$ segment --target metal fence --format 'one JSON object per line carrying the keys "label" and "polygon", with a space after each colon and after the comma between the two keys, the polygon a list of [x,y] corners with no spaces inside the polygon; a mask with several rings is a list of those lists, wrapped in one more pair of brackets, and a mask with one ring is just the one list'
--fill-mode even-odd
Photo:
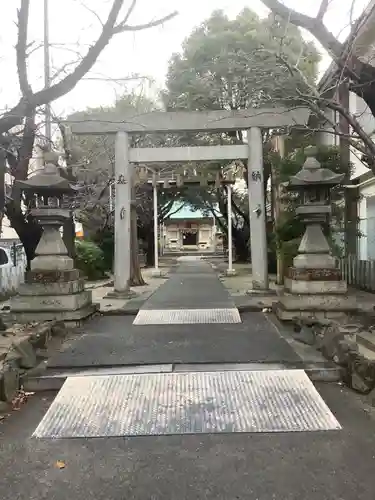
{"label": "metal fence", "polygon": [[3,299],[12,295],[16,292],[19,285],[24,282],[24,277],[27,260],[25,252],[22,244],[14,242],[8,242],[0,240],[0,256],[1,260],[0,271],[0,297]]}
{"label": "metal fence", "polygon": [[354,255],[350,255],[347,257],[339,260],[339,265],[343,279],[346,280],[348,285],[371,292],[375,292],[375,260],[364,260],[358,259],[358,257]]}

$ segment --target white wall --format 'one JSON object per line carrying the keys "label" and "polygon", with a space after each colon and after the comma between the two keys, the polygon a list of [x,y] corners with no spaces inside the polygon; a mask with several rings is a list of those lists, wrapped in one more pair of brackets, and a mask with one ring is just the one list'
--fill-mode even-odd
{"label": "white wall", "polygon": [[[375,119],[367,105],[363,100],[363,99],[352,93],[350,93],[350,97],[349,101],[350,109],[351,113],[353,113],[357,119],[359,123],[363,128],[366,133],[375,138],[374,132],[375,130]],[[361,162],[361,153],[358,151],[353,149],[351,152],[351,161],[354,165],[354,171],[352,177],[354,179],[368,172],[369,170],[366,165]]]}
{"label": "white wall", "polygon": [[375,178],[368,183],[360,187],[359,193],[361,198],[358,203],[359,230],[363,235],[363,237],[359,238],[358,245],[358,255],[361,260],[375,259]]}

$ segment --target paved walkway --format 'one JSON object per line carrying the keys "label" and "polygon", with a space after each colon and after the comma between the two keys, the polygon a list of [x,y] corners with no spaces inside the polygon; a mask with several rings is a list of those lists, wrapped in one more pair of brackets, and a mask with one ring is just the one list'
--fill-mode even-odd
{"label": "paved walkway", "polygon": [[[246,313],[238,324],[209,324],[133,325],[133,317],[103,317],[87,324],[83,336],[69,341],[52,362],[56,367],[102,366],[191,362],[191,368],[181,367],[181,372],[69,377],[59,395],[38,394],[17,413],[0,425],[1,440],[0,455],[0,498],[6,500],[60,500],[73,499],[122,500],[126,498],[137,500],[232,500],[248,498],[262,500],[320,500],[324,499],[373,500],[374,478],[375,414],[355,395],[337,385],[317,384],[323,400],[302,370],[237,369],[209,371],[206,364],[199,371],[199,363],[248,361],[295,362],[298,357],[263,313]],[[144,306],[144,310],[233,308],[233,302],[210,267],[204,263],[182,263]],[[49,432],[36,434],[43,437],[60,436],[64,439],[40,439],[30,436],[46,422]]]}
{"label": "paved walkway", "polygon": [[[245,363],[249,362],[294,363],[301,361],[289,344],[278,335],[277,331],[264,314],[253,311],[242,316],[242,323],[212,324],[199,324],[133,325],[134,318],[130,316],[104,317],[87,323],[83,335],[79,338],[66,344],[64,350],[48,362],[51,368],[88,367],[186,363]],[[171,272],[171,277],[145,302],[142,311],[158,310],[231,309],[235,308],[234,302],[209,264],[202,261],[183,262]]]}

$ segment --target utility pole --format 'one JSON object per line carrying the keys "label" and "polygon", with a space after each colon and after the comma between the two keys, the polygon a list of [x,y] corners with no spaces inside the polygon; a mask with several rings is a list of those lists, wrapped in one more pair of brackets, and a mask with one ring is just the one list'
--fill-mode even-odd
{"label": "utility pole", "polygon": [[[48,4],[49,0],[44,0],[44,60],[44,80],[45,88],[50,88],[50,71],[49,32],[49,13]],[[51,127],[51,107],[48,102],[45,106],[45,133],[47,144],[48,149],[51,149],[51,140],[52,136]]]}

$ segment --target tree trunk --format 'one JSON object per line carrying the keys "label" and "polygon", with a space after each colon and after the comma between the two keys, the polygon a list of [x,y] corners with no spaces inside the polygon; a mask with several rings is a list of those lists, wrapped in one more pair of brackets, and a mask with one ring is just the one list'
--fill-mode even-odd
{"label": "tree trunk", "polygon": [[5,181],[6,161],[6,157],[4,149],[1,146],[1,141],[0,144],[0,234],[1,236],[3,218],[5,207]]}
{"label": "tree trunk", "polygon": [[154,252],[154,232],[150,230],[147,235],[146,257],[146,267],[152,267],[155,265]]}
{"label": "tree trunk", "polygon": [[246,238],[246,231],[237,229],[232,227],[232,231],[233,243],[235,248],[236,256],[236,262],[249,262],[249,251],[248,238]]}
{"label": "tree trunk", "polygon": [[35,251],[39,242],[43,230],[40,225],[34,220],[30,216],[26,222],[23,214],[19,212],[7,210],[7,215],[10,222],[11,226],[17,233],[24,248],[27,260],[27,269],[30,270],[30,262],[34,259],[35,255]]}

